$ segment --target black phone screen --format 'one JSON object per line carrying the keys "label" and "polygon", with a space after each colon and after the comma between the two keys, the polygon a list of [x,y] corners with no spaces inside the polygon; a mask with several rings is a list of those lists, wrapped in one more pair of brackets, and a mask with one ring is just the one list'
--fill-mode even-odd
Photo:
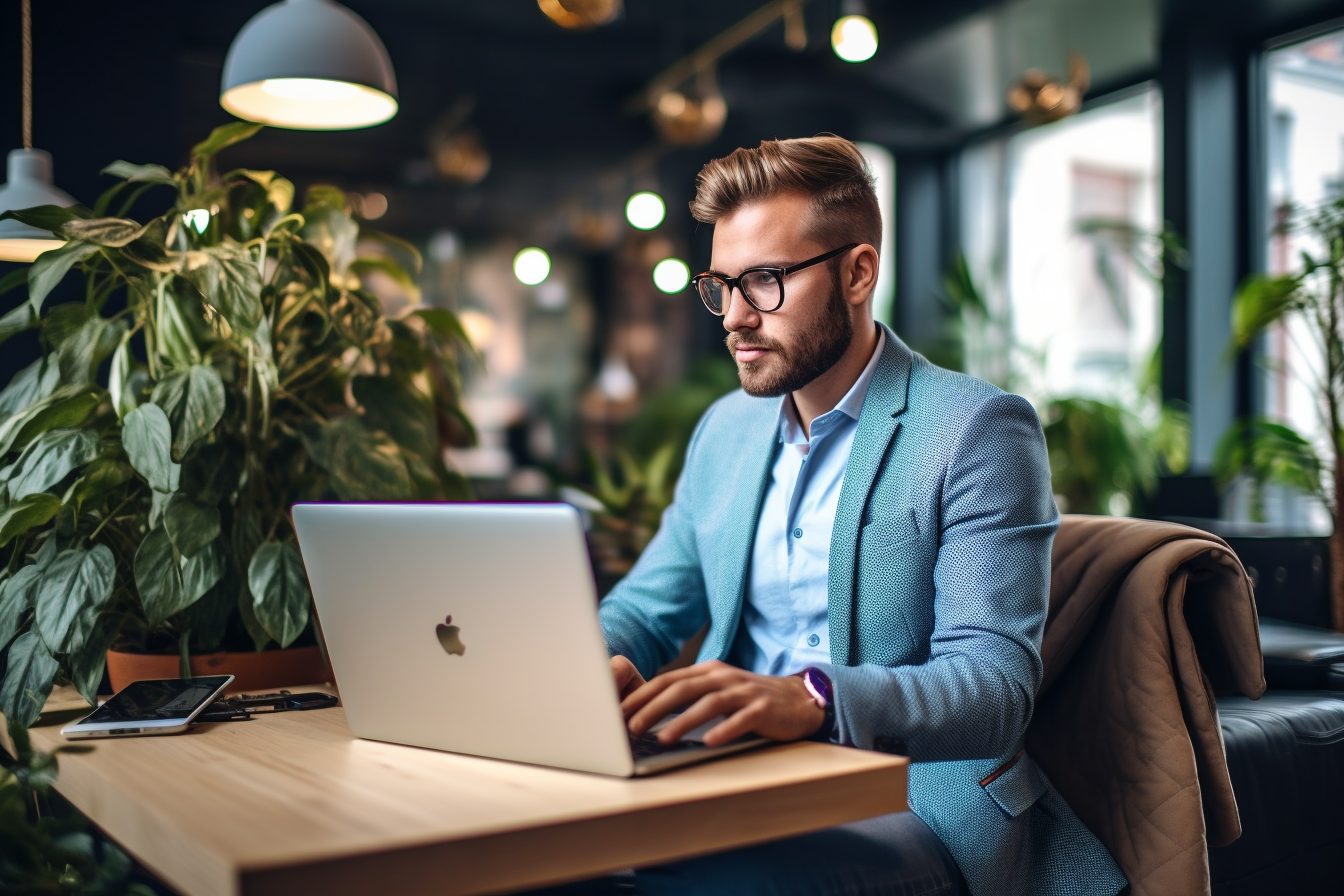
{"label": "black phone screen", "polygon": [[154,680],[134,682],[116,694],[81,723],[140,722],[185,718],[209,700],[227,680],[229,676],[209,676],[189,679]]}

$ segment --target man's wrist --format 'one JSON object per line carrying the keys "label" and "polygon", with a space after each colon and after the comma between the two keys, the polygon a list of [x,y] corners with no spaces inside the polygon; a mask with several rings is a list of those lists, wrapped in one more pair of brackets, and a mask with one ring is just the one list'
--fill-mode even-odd
{"label": "man's wrist", "polygon": [[828,675],[817,667],[808,667],[793,674],[801,680],[810,697],[823,713],[823,719],[819,727],[808,739],[827,742],[835,741],[836,720],[833,685]]}

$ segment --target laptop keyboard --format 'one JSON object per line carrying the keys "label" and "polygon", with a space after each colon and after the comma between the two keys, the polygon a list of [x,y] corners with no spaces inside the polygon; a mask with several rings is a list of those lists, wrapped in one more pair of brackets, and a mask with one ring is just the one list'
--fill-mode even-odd
{"label": "laptop keyboard", "polygon": [[702,742],[694,740],[681,740],[668,744],[660,743],[654,733],[647,732],[641,735],[630,735],[630,748],[634,759],[638,760],[655,756],[704,746]]}

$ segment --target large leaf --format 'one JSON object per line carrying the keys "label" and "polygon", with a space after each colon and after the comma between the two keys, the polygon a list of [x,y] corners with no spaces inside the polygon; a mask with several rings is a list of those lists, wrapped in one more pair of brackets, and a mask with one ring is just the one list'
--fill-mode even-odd
{"label": "large leaf", "polygon": [[303,239],[323,254],[334,274],[343,275],[354,260],[359,232],[358,224],[344,211],[343,196],[339,205],[334,196],[328,200],[325,193],[314,187],[309,191],[307,204],[302,212],[305,222],[300,232]]}
{"label": "large leaf", "polygon": [[97,508],[111,495],[120,489],[134,474],[133,469],[123,461],[107,456],[100,456],[92,461],[85,469],[74,485],[67,500],[72,501],[78,512]]}
{"label": "large leaf", "polygon": [[85,429],[61,429],[44,433],[32,441],[22,452],[9,477],[8,489],[11,500],[17,500],[45,491],[66,477],[69,473],[93,460],[98,455],[99,441],[96,431]]}
{"label": "large leaf", "polygon": [[218,538],[221,530],[219,509],[215,507],[199,504],[178,493],[174,496],[165,510],[163,519],[164,527],[175,548],[185,557],[192,557]]}
{"label": "large leaf", "polygon": [[1299,291],[1300,282],[1292,276],[1271,277],[1257,275],[1247,279],[1238,291],[1233,301],[1232,314],[1232,343],[1229,347],[1229,352],[1245,348],[1256,336],[1294,310],[1300,307],[1303,299]]}
{"label": "large leaf", "polygon": [[71,385],[60,389],[31,406],[0,421],[0,457],[9,452],[18,440],[19,435],[29,430],[29,425],[43,414],[52,405],[82,393],[86,387],[82,385]]}
{"label": "large leaf", "polygon": [[51,653],[69,653],[81,649],[96,620],[96,612],[111,595],[115,581],[115,559],[109,547],[99,544],[90,549],[73,548],[61,551],[44,571],[37,592],[35,606],[35,627]]}
{"label": "large leaf", "polygon": [[61,507],[61,500],[52,494],[38,493],[13,502],[0,510],[0,548],[17,536],[48,522],[54,517]]}
{"label": "large leaf", "polygon": [[309,615],[310,596],[302,560],[291,543],[268,542],[259,548],[249,564],[248,583],[253,599],[256,618],[282,648],[290,645],[305,628]]}
{"label": "large leaf", "polygon": [[225,558],[217,543],[209,546],[190,558],[185,558],[177,551],[163,526],[157,526],[146,535],[135,556],[134,573],[137,589],[149,624],[154,627],[194,603],[219,581],[224,572]]}
{"label": "large leaf", "polygon": [[362,279],[370,274],[380,274],[387,277],[397,284],[413,303],[419,303],[421,299],[421,290],[413,276],[393,260],[380,257],[355,258],[348,269]]}
{"label": "large leaf", "polygon": [[29,631],[18,638],[10,649],[3,681],[0,685],[0,711],[11,725],[26,728],[36,722],[51,691],[59,666],[35,631]]}
{"label": "large leaf", "polygon": [[175,181],[170,171],[161,165],[153,164],[138,165],[124,161],[118,160],[105,167],[100,173],[116,176],[134,182],[155,183],[169,185],[175,185]]}
{"label": "large leaf", "polygon": [[131,464],[149,483],[158,492],[167,493],[176,490],[180,473],[180,465],[173,462],[171,457],[172,433],[169,421],[163,410],[154,403],[145,403],[128,414],[123,422],[122,441]]}
{"label": "large leaf", "polygon": [[166,288],[161,288],[155,298],[155,314],[157,327],[155,345],[155,353],[171,362],[173,366],[189,366],[200,362],[201,356],[200,351],[180,307],[176,296]]}
{"label": "large leaf", "polygon": [[91,390],[81,390],[67,397],[52,400],[31,416],[17,432],[13,445],[17,448],[22,448],[38,436],[51,430],[58,429],[79,428],[99,404],[98,394]]}
{"label": "large leaf", "polygon": [[24,302],[0,318],[0,345],[13,336],[37,326],[40,319],[29,303]]}
{"label": "large leaf", "polygon": [[47,340],[57,347],[56,356],[63,382],[70,384],[94,383],[98,366],[114,351],[126,328],[125,320],[109,320],[81,305],[61,305],[59,314],[53,312],[44,324]]}
{"label": "large leaf", "polygon": [[208,159],[229,146],[246,140],[261,130],[262,125],[249,122],[235,121],[215,128],[205,140],[192,147],[192,155]]}
{"label": "large leaf", "polygon": [[50,250],[41,254],[33,263],[29,270],[29,300],[35,312],[40,312],[43,303],[52,290],[66,275],[74,265],[100,251],[96,244],[78,241],[72,241],[58,249]]}
{"label": "large leaf", "polygon": [[34,362],[14,375],[9,384],[0,394],[0,420],[5,420],[15,414],[28,409],[54,393],[60,384],[60,375],[58,367],[44,358]]}
{"label": "large leaf", "polygon": [[56,234],[67,221],[91,216],[90,210],[80,205],[74,205],[66,207],[54,205],[42,205],[28,208],[8,211],[0,215],[0,220],[13,219],[33,227]]}
{"label": "large leaf", "polygon": [[398,445],[412,453],[426,458],[437,451],[437,436],[435,416],[431,400],[408,382],[380,376],[357,376],[352,381],[352,394],[365,412],[365,420],[372,428],[386,432]]}
{"label": "large leaf", "polygon": [[211,431],[221,419],[225,409],[225,393],[223,383],[215,368],[205,365],[194,365],[167,376],[156,385],[151,396],[152,402],[162,408],[170,422],[173,434],[172,445],[172,459],[179,461],[197,440]]}
{"label": "large leaf", "polygon": [[359,417],[345,416],[323,425],[319,437],[308,442],[310,454],[314,461],[330,473],[333,487],[343,501],[379,500],[402,500],[414,497],[414,488],[398,447],[389,437],[371,431]]}
{"label": "large leaf", "polygon": [[132,369],[132,360],[130,348],[130,333],[122,338],[113,355],[109,375],[108,393],[119,419],[124,418],[126,414],[137,406],[137,400],[134,390],[130,388]]}
{"label": "large leaf", "polygon": [[27,614],[34,606],[37,588],[41,580],[41,570],[37,565],[31,564],[22,567],[0,585],[0,652],[18,634],[26,621]]}
{"label": "large leaf", "polygon": [[91,610],[86,612],[92,614],[95,618],[85,642],[79,649],[68,656],[71,680],[83,698],[92,705],[97,705],[97,692],[102,680],[106,662],[106,653],[116,639],[119,629],[118,619],[114,614]]}
{"label": "large leaf", "polygon": [[199,291],[207,302],[221,314],[233,329],[247,333],[253,332],[261,321],[262,311],[260,296],[263,283],[261,274],[254,260],[234,247],[210,247],[190,254],[185,276]]}
{"label": "large leaf", "polygon": [[442,308],[427,307],[414,309],[408,316],[420,317],[433,333],[441,339],[446,340],[455,340],[469,346],[471,345],[470,339],[458,318],[452,311]]}
{"label": "large leaf", "polygon": [[62,228],[62,235],[73,240],[85,240],[96,245],[117,248],[123,247],[144,235],[150,225],[141,225],[133,220],[111,217],[104,218],[76,219],[66,223]]}

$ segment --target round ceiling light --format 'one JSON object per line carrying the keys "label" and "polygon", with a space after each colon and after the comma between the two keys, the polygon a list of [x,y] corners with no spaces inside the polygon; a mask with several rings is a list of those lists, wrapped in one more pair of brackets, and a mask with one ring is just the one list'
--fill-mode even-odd
{"label": "round ceiling light", "polygon": [[653,280],[656,287],[661,291],[667,294],[675,294],[680,292],[688,286],[690,279],[690,271],[688,265],[679,258],[665,258],[656,265],[653,270]]}
{"label": "round ceiling light", "polygon": [[[76,205],[76,200],[52,185],[52,157],[48,152],[36,149],[16,149],[9,153],[7,163],[7,182],[0,186],[0,211],[19,210],[46,205],[65,207]],[[43,252],[61,247],[67,241],[53,237],[51,233],[13,219],[0,220],[0,261],[32,262]]]}
{"label": "round ceiling light", "polygon": [[832,46],[835,53],[842,60],[853,63],[858,63],[866,61],[875,55],[878,45],[878,37],[876,29],[872,21],[863,15],[846,15],[838,19],[834,24],[831,35]]}
{"label": "round ceiling light", "polygon": [[653,192],[643,191],[634,194],[628,199],[625,210],[627,221],[634,227],[640,230],[651,230],[657,228],[665,218],[665,203],[659,195]]}
{"label": "round ceiling light", "polygon": [[518,252],[514,260],[513,267],[514,273],[518,280],[526,285],[535,286],[545,281],[549,275],[551,265],[549,257],[544,250],[534,247],[529,247]]}
{"label": "round ceiling light", "polygon": [[398,110],[396,79],[386,49],[373,29],[358,15],[331,0],[285,0],[261,11],[246,23],[235,38],[225,60],[220,103],[229,112],[241,118],[276,127],[313,130],[353,129],[372,126],[389,120]]}

